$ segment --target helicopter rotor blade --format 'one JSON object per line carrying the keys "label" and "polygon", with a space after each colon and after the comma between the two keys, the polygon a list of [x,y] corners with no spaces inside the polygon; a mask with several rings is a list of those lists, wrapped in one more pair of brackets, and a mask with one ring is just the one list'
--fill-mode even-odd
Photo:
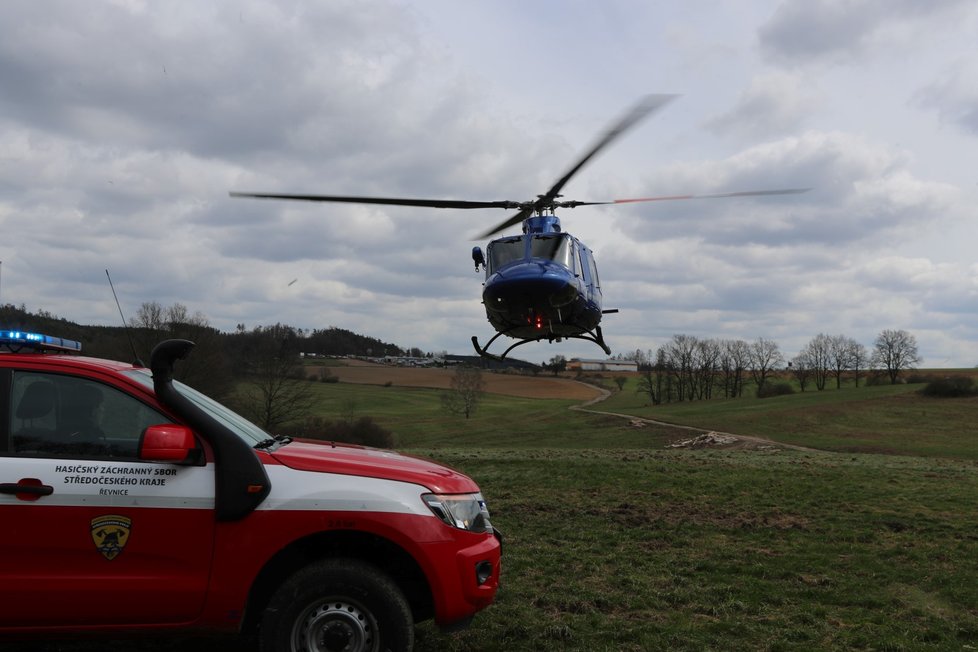
{"label": "helicopter rotor blade", "polygon": [[555,201],[563,187],[573,176],[599,152],[622,134],[641,120],[664,106],[678,96],[669,94],[647,95],[607,131],[576,164],[569,169],[546,193],[538,196],[536,200],[520,206],[520,211],[509,218],[499,223],[479,236],[479,239],[484,239],[519,223],[538,212],[546,209],[564,205]]}
{"label": "helicopter rotor blade", "polygon": [[616,204],[633,203],[657,201],[666,201],[696,199],[710,199],[744,197],[757,196],[773,196],[780,195],[801,194],[810,191],[812,188],[794,188],[790,189],[760,190],[705,194],[694,194],[623,199],[617,199],[606,203]]}
{"label": "helicopter rotor blade", "polygon": [[519,208],[522,204],[518,202],[506,200],[498,201],[477,201],[401,198],[374,197],[362,196],[344,196],[309,194],[267,193],[237,192],[233,191],[228,194],[232,197],[240,197],[264,199],[293,200],[315,202],[328,202],[412,206],[418,207],[460,209],[501,208]]}
{"label": "helicopter rotor blade", "polygon": [[671,201],[697,199],[711,199],[762,196],[769,196],[799,194],[807,192],[812,188],[793,188],[791,189],[757,190],[720,193],[675,195],[638,198],[617,199],[608,201],[591,202],[583,201],[576,201],[556,202],[555,207],[572,208],[579,206],[621,204],[660,201]]}
{"label": "helicopter rotor blade", "polygon": [[509,218],[497,224],[493,227],[475,238],[476,239],[485,239],[509,227],[520,223],[531,216],[536,210],[534,205],[530,205],[524,207],[518,212]]}
{"label": "helicopter rotor blade", "polygon": [[539,206],[545,207],[554,201],[559,195],[561,189],[579,170],[604,148],[645,117],[660,109],[678,96],[671,94],[655,94],[644,97],[637,104],[606,132],[604,136],[571,168],[553,186],[546,194],[540,196],[536,203]]}

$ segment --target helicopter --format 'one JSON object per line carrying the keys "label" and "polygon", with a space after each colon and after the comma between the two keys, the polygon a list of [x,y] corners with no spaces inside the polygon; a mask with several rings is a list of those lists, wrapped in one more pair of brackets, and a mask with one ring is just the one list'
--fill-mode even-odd
{"label": "helicopter", "polygon": [[[740,191],[711,194],[691,194],[596,201],[562,200],[561,190],[595,155],[644,118],[672,101],[676,95],[650,95],[643,98],[608,129],[602,137],[545,193],[526,201],[479,201],[230,191],[230,197],[408,206],[447,209],[472,209],[499,208],[518,211],[480,235],[479,240],[488,238],[522,222],[522,234],[505,236],[489,241],[484,254],[478,245],[471,250],[476,272],[485,271],[482,298],[488,320],[496,332],[483,347],[474,335],[471,342],[481,357],[502,360],[516,347],[537,341],[560,342],[566,338],[593,342],[609,356],[612,351],[605,341],[600,325],[603,314],[617,313],[619,309],[604,309],[601,286],[593,253],[584,243],[562,229],[556,210],[581,206],[795,194],[806,192],[809,188]],[[503,335],[518,340],[497,356],[487,350]]]}

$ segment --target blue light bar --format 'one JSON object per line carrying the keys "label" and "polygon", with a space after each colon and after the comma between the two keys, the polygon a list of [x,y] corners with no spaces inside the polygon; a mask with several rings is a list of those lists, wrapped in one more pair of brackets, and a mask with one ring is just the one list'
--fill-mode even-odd
{"label": "blue light bar", "polygon": [[0,330],[0,346],[15,351],[24,348],[38,350],[48,350],[81,352],[81,342],[30,332],[11,330]]}

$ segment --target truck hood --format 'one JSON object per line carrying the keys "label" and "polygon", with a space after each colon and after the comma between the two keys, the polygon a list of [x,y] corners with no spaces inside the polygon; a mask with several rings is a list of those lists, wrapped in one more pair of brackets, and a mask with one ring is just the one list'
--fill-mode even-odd
{"label": "truck hood", "polygon": [[479,491],[478,486],[468,476],[429,460],[410,456],[387,450],[370,448],[348,444],[301,439],[297,439],[269,453],[274,460],[283,465],[296,470],[368,477],[411,483],[426,487],[434,493],[470,493]]}

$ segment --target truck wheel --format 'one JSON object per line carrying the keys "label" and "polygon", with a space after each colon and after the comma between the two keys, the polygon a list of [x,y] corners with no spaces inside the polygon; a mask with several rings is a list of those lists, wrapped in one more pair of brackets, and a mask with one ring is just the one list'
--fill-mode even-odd
{"label": "truck wheel", "polygon": [[414,637],[413,616],[404,595],[391,579],[372,565],[353,559],[332,559],[314,563],[298,571],[276,591],[262,617],[259,638],[261,652],[411,652]]}

